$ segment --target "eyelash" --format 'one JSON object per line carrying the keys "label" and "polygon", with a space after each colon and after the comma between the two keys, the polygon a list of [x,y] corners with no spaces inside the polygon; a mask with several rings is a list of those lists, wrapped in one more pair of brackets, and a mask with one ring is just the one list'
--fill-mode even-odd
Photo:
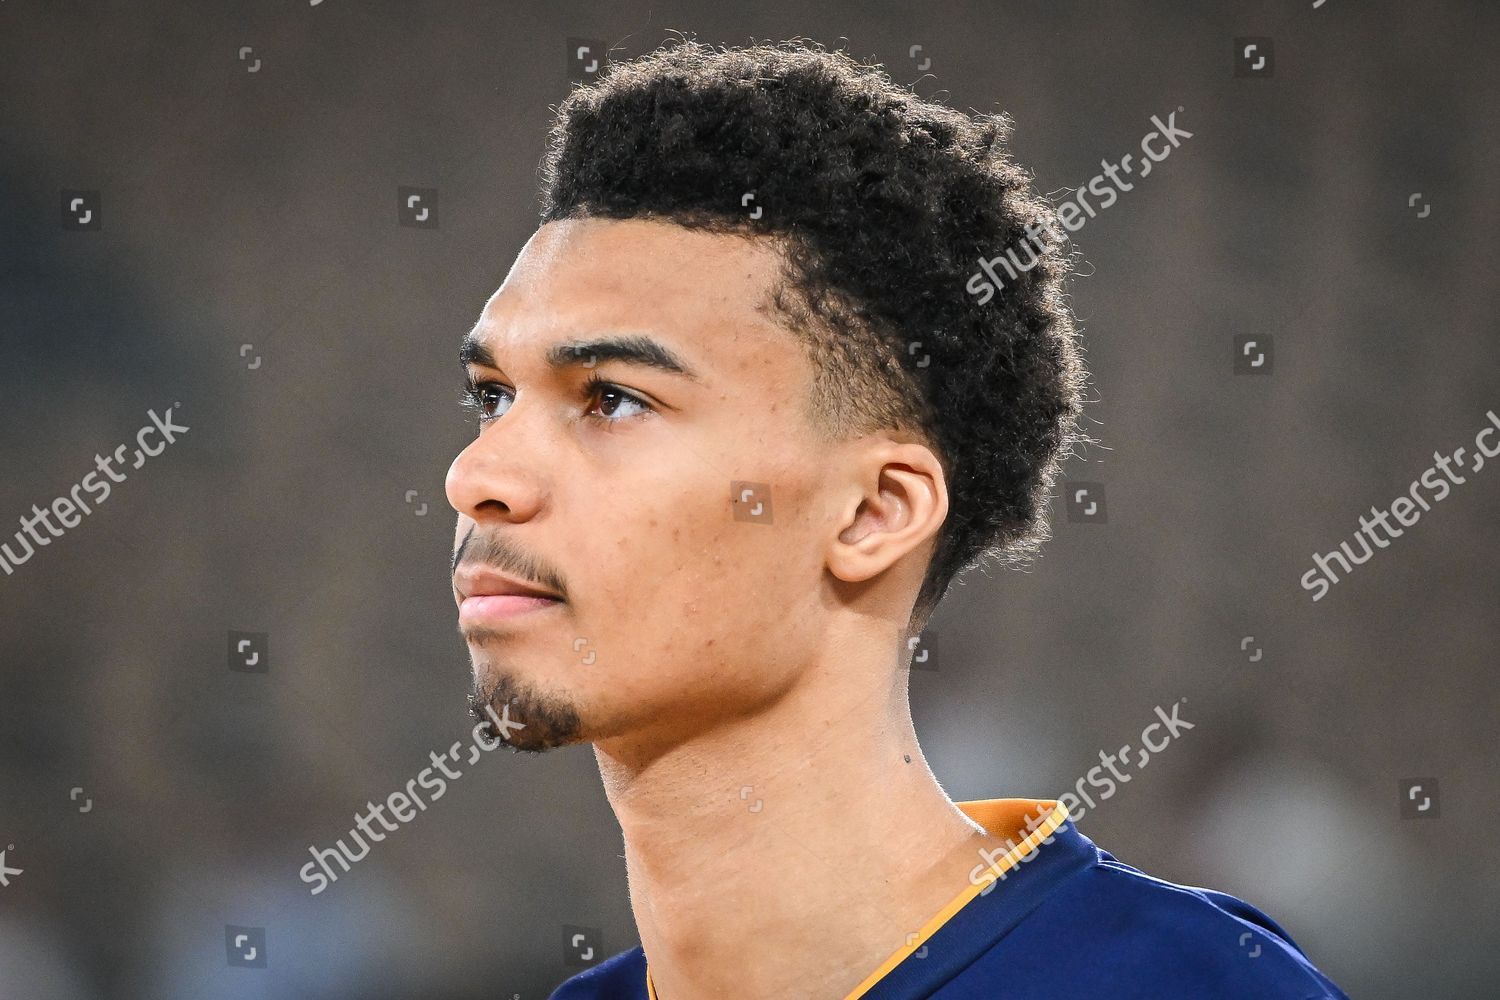
{"label": "eyelash", "polygon": [[[475,413],[481,425],[491,422],[504,414],[485,414],[482,395],[486,390],[497,389],[510,392],[508,388],[497,382],[489,381],[477,382],[466,375],[461,405]],[[655,412],[646,400],[616,384],[608,381],[591,372],[582,389],[582,397],[587,401],[594,400],[602,391],[607,389],[642,407],[646,412]],[[586,411],[585,418],[606,425],[618,424],[633,418],[609,418]]]}

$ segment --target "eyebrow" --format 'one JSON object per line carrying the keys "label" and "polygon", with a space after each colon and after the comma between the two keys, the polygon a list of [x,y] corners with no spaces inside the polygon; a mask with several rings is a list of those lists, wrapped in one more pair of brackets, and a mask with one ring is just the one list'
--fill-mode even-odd
{"label": "eyebrow", "polygon": [[[667,347],[648,337],[640,335],[623,335],[571,341],[554,345],[547,351],[546,360],[550,367],[557,370],[574,366],[591,367],[599,362],[614,360],[656,369],[697,381],[699,375]],[[499,368],[490,349],[471,332],[465,336],[460,346],[459,361],[462,366],[477,364],[492,368]]]}

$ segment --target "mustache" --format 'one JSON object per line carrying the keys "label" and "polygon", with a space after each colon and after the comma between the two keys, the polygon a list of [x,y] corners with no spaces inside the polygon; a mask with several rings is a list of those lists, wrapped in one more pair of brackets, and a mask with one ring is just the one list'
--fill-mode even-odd
{"label": "mustache", "polygon": [[543,588],[559,595],[566,601],[569,596],[567,588],[560,575],[543,561],[523,551],[512,542],[498,535],[480,533],[474,523],[454,550],[450,563],[450,577],[462,566],[488,567],[516,577],[528,584]]}

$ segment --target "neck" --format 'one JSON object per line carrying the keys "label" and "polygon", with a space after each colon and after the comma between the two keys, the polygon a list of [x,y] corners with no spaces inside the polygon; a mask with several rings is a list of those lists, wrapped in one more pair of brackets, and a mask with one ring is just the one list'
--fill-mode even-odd
{"label": "neck", "polygon": [[854,684],[837,670],[808,670],[809,681],[760,713],[647,752],[618,741],[595,744],[605,789],[623,831],[633,913],[660,1000],[729,997],[845,996],[965,887],[978,849],[999,844],[949,801],[919,751],[911,722],[904,669],[897,667],[884,687]]}

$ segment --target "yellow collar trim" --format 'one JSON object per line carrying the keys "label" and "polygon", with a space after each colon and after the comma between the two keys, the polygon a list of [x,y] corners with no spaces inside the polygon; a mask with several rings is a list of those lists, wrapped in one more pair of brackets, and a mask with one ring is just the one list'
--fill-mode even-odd
{"label": "yellow collar trim", "polygon": [[[1045,818],[1028,836],[990,866],[988,870],[998,876],[1015,867],[1068,820],[1068,811],[1056,801],[1019,799],[991,799],[955,803],[963,812],[993,835],[1010,836],[1024,828],[1026,816],[1039,816],[1044,808],[1051,808]],[[881,979],[913,954],[954,915],[991,883],[983,880],[980,884],[968,886],[932,917],[909,942],[890,956],[843,1000],[858,1000]],[[647,993],[650,1000],[658,1000],[648,965],[646,972]]]}

